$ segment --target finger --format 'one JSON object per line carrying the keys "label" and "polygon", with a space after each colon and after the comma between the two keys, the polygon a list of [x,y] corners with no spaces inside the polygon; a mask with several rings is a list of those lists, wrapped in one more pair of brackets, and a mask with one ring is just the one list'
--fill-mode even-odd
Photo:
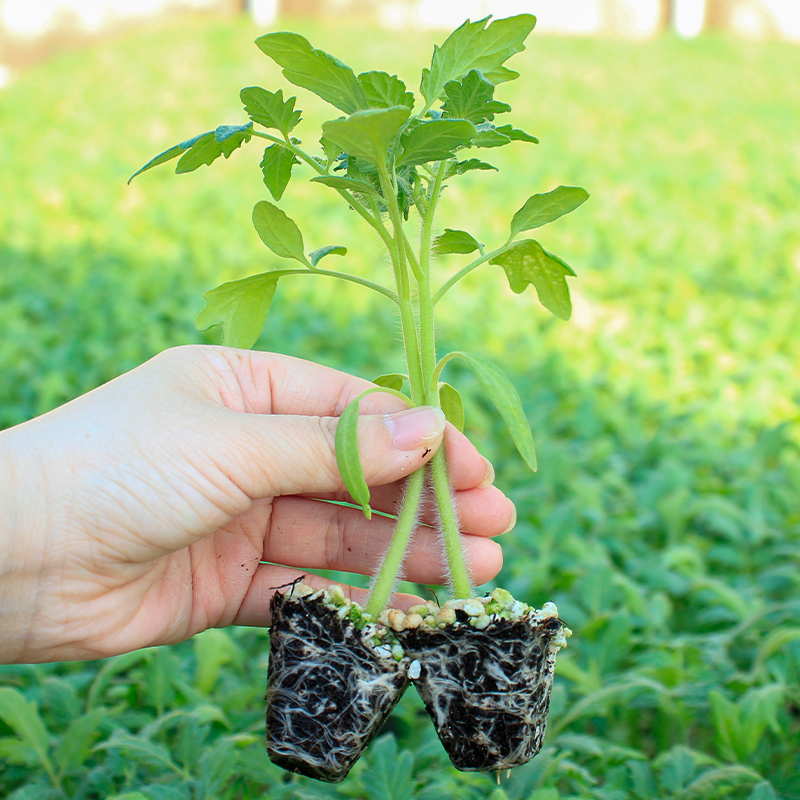
{"label": "finger", "polygon": [[[220,413],[220,423],[214,433],[222,438],[225,445],[214,450],[225,453],[225,471],[252,499],[292,494],[341,491],[344,487],[337,464],[335,442],[338,419],[327,417],[242,414],[226,410]],[[358,440],[361,465],[368,484],[387,484],[398,480],[423,466],[441,445],[446,421],[440,409],[424,406],[385,416],[372,415],[358,417]]]}
{"label": "finger", "polygon": [[[269,608],[270,601],[277,591],[283,592],[293,583],[300,580],[316,588],[325,588],[334,584],[335,582],[307,572],[279,565],[261,564],[254,575],[249,588],[241,603],[239,610],[232,624],[246,626],[268,626],[272,623]],[[397,593],[392,597],[391,606],[406,611],[413,605],[424,601],[419,596],[403,593]],[[368,590],[340,583],[346,597],[358,603],[363,607],[367,604]]]}
{"label": "finger", "polygon": [[[394,532],[395,520],[377,515],[367,521],[360,510],[296,497],[284,497],[274,502],[272,521],[264,541],[263,560],[310,569],[331,569],[373,575],[378,569]],[[437,530],[420,526],[414,533],[403,563],[403,579],[424,584],[441,584],[446,582],[448,570],[443,554],[440,535]],[[472,579],[477,584],[483,584],[495,577],[502,565],[502,553],[498,544],[484,537],[466,534],[460,538]]]}

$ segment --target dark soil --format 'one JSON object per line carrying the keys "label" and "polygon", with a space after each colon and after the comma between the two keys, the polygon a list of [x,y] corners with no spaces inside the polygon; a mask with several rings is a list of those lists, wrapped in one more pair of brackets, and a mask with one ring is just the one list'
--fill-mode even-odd
{"label": "dark soil", "polygon": [[458,625],[446,630],[412,629],[398,634],[408,657],[420,661],[421,673],[415,684],[436,727],[438,734],[454,765],[462,771],[490,771],[503,770],[526,763],[541,749],[545,733],[555,659],[549,646],[562,629],[562,624],[555,616],[533,624],[529,619],[495,621],[481,631],[468,625],[466,612],[456,611]]}
{"label": "dark soil", "polygon": [[270,603],[272,617],[266,710],[266,747],[271,761],[285,769],[328,782],[342,781],[369,743],[377,734],[407,687],[407,662],[379,658],[372,649],[361,641],[361,636],[350,620],[341,619],[318,599],[292,598],[276,593]]}

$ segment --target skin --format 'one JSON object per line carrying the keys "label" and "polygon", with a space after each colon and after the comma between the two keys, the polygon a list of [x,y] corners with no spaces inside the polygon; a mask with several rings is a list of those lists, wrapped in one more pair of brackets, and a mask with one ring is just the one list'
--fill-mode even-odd
{"label": "skin", "polygon": [[[268,601],[276,589],[303,576],[315,587],[329,583],[306,570],[331,569],[367,574],[374,572],[391,536],[394,521],[376,515],[368,522],[359,511],[319,501],[347,498],[335,462],[334,441],[337,418],[350,400],[372,384],[340,372],[286,356],[216,347],[194,346],[168,350],[127,374],[47,414],[0,434],[0,659],[9,663],[101,658],[152,645],[177,643],[210,627],[270,624]],[[375,393],[362,400],[359,436],[361,458],[375,510],[394,513],[402,496],[402,478],[427,461],[445,440],[465,548],[475,584],[491,581],[502,565],[501,549],[491,538],[509,530],[516,518],[512,503],[492,484],[493,469],[468,440],[431,409],[408,411],[397,397]],[[418,583],[443,583],[447,575],[431,514],[422,518],[404,564],[404,578]],[[405,609],[419,598],[398,594],[394,604]],[[367,592],[349,587],[351,596],[363,604]]]}

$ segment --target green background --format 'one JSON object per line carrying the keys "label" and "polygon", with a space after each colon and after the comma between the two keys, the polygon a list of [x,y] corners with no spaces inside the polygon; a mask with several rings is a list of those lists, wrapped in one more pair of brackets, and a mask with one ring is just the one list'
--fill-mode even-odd
{"label": "green background", "polygon": [[[409,691],[382,736],[341,786],[288,777],[267,762],[262,746],[267,633],[259,630],[213,630],[181,646],[144,651],[104,662],[0,668],[0,795],[18,798],[395,798],[747,798],[800,797],[800,453],[798,449],[800,252],[800,82],[800,48],[711,37],[687,42],[668,37],[648,42],[551,38],[532,34],[527,50],[511,63],[524,77],[497,90],[497,98],[514,106],[513,122],[542,140],[480,153],[501,169],[453,180],[442,202],[441,225],[465,229],[490,247],[505,239],[509,219],[529,196],[561,184],[584,185],[593,196],[579,211],[542,230],[538,239],[575,268],[573,320],[565,324],[543,311],[532,294],[512,295],[501,269],[486,266],[465,279],[440,308],[440,346],[474,351],[503,366],[519,388],[537,439],[540,470],[529,474],[468,373],[450,375],[465,395],[468,432],[497,468],[497,482],[517,502],[520,523],[503,541],[507,565],[497,582],[536,606],[553,599],[575,635],[559,661],[545,750],[497,787],[492,776],[458,773],[450,767],[415,694]],[[267,196],[258,171],[261,150],[254,142],[214,165],[177,178],[165,166],[126,185],[127,177],[157,152],[219,124],[246,121],[237,99],[242,86],[287,87],[276,67],[255,49],[251,25],[192,20],[61,55],[23,75],[0,95],[0,427],[11,426],[86,391],[174,344],[218,341],[218,332],[198,333],[192,326],[207,288],[274,265],[249,222],[252,205]],[[257,347],[314,359],[367,377],[401,369],[397,320],[382,299],[338,282],[284,279]],[[440,35],[282,20],[356,69],[397,71],[411,89]],[[303,230],[308,251],[331,243],[348,246],[347,270],[385,278],[388,267],[372,234],[298,168],[282,204]],[[306,119],[295,131],[310,147],[323,120],[339,115],[301,90],[297,104]],[[450,255],[436,264],[442,278],[466,263]]]}

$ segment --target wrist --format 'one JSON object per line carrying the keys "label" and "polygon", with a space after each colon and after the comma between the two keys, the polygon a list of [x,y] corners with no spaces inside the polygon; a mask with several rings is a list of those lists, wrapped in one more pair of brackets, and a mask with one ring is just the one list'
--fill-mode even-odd
{"label": "wrist", "polygon": [[45,512],[44,493],[41,486],[42,472],[36,465],[40,460],[28,428],[29,423],[4,431],[0,431],[0,566],[0,663],[11,663],[25,659],[26,643],[30,637],[32,622],[36,614],[44,548],[41,533],[45,528],[43,517]]}

